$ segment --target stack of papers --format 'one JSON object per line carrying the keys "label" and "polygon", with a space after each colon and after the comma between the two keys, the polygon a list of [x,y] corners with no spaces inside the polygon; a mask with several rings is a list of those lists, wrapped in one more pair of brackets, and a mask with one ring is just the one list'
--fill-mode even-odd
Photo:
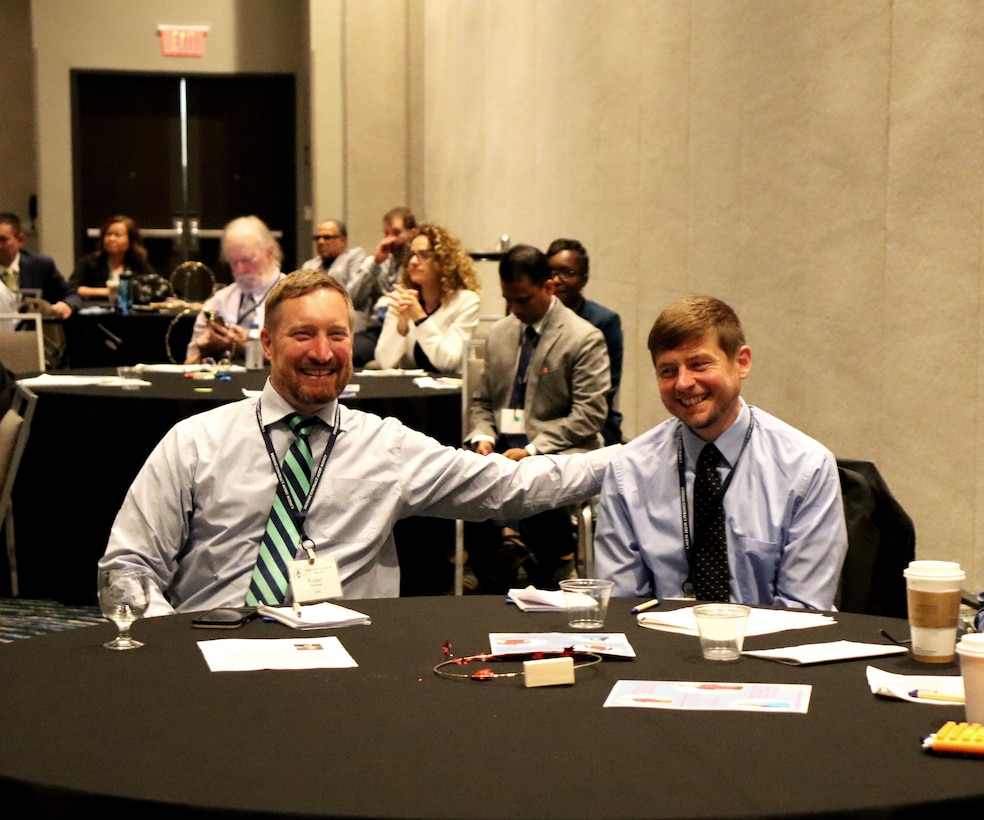
{"label": "stack of papers", "polygon": [[259,604],[257,611],[261,616],[272,618],[295,629],[308,629],[349,626],[354,625],[367,625],[371,623],[370,617],[363,613],[335,604],[325,602],[294,608],[290,606],[274,607]]}
{"label": "stack of papers", "polygon": [[[777,609],[756,609],[751,610],[745,633],[746,637],[769,634],[781,631],[831,625],[837,623],[833,617],[819,613],[799,610]],[[695,636],[699,635],[692,606],[671,611],[661,612],[648,611],[638,615],[637,620],[640,625],[652,629]]]}
{"label": "stack of papers", "polygon": [[523,589],[509,589],[507,598],[523,611],[531,611],[535,612],[565,610],[566,606],[563,590],[540,590],[531,585]]}

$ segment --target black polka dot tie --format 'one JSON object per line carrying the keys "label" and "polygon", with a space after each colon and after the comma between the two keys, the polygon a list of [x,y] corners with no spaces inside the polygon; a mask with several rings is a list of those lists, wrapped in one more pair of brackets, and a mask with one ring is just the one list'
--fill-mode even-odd
{"label": "black polka dot tie", "polygon": [[694,491],[694,515],[695,533],[691,563],[696,599],[704,601],[726,601],[730,600],[729,575],[725,522],[720,477],[716,469],[722,456],[714,444],[707,444],[699,455],[696,468]]}

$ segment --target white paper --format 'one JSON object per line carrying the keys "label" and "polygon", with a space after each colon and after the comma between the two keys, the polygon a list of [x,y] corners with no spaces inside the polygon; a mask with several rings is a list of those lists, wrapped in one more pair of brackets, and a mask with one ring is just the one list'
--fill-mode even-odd
{"label": "white paper", "polygon": [[963,680],[961,676],[929,675],[904,675],[892,673],[868,665],[866,671],[867,679],[871,692],[876,695],[891,697],[927,705],[955,705],[954,701],[936,700],[911,696],[910,692],[918,690],[927,690],[962,698],[964,694]]}
{"label": "white paper", "polygon": [[[563,590],[540,590],[531,585],[523,589],[510,589],[507,596],[523,611],[530,611],[535,612],[565,610],[568,605]],[[583,607],[594,608],[597,604],[596,600],[586,593],[578,593],[579,604]]]}
{"label": "white paper", "polygon": [[793,646],[764,650],[746,650],[741,654],[767,659],[804,665],[884,655],[901,654],[907,653],[907,648],[896,645],[864,643],[844,640],[830,642]]}
{"label": "white paper", "polygon": [[423,377],[418,377],[414,379],[414,383],[417,387],[433,389],[459,389],[462,385],[462,379],[458,378],[442,377],[432,377],[427,376]]}
{"label": "white paper", "polygon": [[366,376],[374,377],[379,376],[422,376],[426,374],[425,369],[413,369],[387,368],[389,369],[362,370],[358,372],[359,377]]}
{"label": "white paper", "polygon": [[[819,613],[784,609],[751,609],[745,633],[745,637],[770,634],[782,631],[832,625],[836,623],[833,617]],[[671,611],[661,612],[647,611],[636,616],[639,625],[658,630],[695,636],[699,635],[692,606]]]}
{"label": "white paper", "polygon": [[264,640],[238,639],[219,639],[199,641],[198,645],[211,671],[248,671],[270,669],[284,670],[305,669],[350,668],[359,666],[336,637],[299,637],[287,639]]}

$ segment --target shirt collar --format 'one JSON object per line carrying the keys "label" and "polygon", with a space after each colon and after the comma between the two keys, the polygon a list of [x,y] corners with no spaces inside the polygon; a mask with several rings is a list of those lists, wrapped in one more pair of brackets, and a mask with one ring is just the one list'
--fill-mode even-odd
{"label": "shirt collar", "polygon": [[19,274],[20,270],[21,253],[22,252],[18,251],[8,268]]}
{"label": "shirt collar", "polygon": [[[732,467],[736,464],[744,444],[746,435],[751,418],[751,409],[739,395],[740,409],[737,419],[713,442],[723,457],[728,467]],[[691,467],[695,467],[700,452],[707,443],[680,421],[683,441],[688,463]]]}
{"label": "shirt collar", "polygon": [[544,314],[538,321],[530,325],[524,325],[524,331],[527,326],[532,327],[537,334],[541,336],[544,327],[554,308],[557,302],[557,298],[555,296],[551,296],[551,301],[546,312]]}
{"label": "shirt collar", "polygon": [[[261,395],[261,417],[264,428],[268,428],[290,415],[299,411],[274,389],[268,376]],[[334,427],[337,401],[332,401],[323,407],[315,414],[329,427]]]}

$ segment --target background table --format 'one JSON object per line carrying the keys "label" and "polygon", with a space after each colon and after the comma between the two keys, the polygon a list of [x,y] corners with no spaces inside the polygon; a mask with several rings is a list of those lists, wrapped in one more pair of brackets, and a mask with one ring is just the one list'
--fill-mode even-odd
{"label": "background table", "polygon": [[170,348],[176,362],[183,362],[198,311],[164,310],[137,307],[125,316],[113,310],[95,313],[79,313],[61,323],[65,336],[66,348],[61,366],[75,368],[105,367],[135,364],[141,362],[169,362],[166,340],[170,328]]}
{"label": "background table", "polygon": [[[32,429],[14,489],[14,508],[21,597],[48,598],[71,604],[95,603],[95,566],[105,549],[113,520],[135,475],[159,440],[179,420],[219,405],[243,398],[243,389],[261,389],[269,372],[265,370],[233,374],[230,381],[196,381],[177,374],[146,373],[151,386],[128,392],[117,386],[64,386],[40,388]],[[461,390],[416,387],[411,376],[356,376],[352,380],[361,389],[343,403],[384,416],[392,416],[446,444],[459,445],[461,433]],[[453,547],[454,523],[432,519],[410,519],[397,525],[398,550],[414,549],[414,561],[403,561],[405,594],[440,594],[452,583],[453,569],[445,554]],[[115,375],[115,370],[96,369],[70,372]]]}
{"label": "background table", "polygon": [[[218,816],[223,810],[250,816],[497,817],[925,817],[929,808],[984,808],[984,761],[934,757],[920,750],[920,739],[949,719],[963,720],[963,706],[919,704],[876,698],[867,689],[864,660],[797,668],[750,657],[731,665],[703,661],[697,639],[638,628],[628,612],[634,601],[614,600],[606,628],[626,632],[639,658],[578,670],[575,686],[526,689],[515,679],[480,682],[439,679],[431,672],[448,640],[460,656],[488,649],[488,632],[566,630],[562,615],[520,612],[496,596],[347,601],[373,618],[372,626],[298,633],[276,624],[254,622],[235,632],[193,630],[187,615],[140,621],[132,629],[145,648],[116,653],[101,647],[115,628],[96,626],[0,646],[0,727],[0,798],[27,816],[79,816],[82,810],[140,810],[135,816]],[[618,679],[805,683],[814,686],[808,714],[725,713],[601,707]],[[196,645],[197,639],[303,637],[335,633],[360,666],[356,669],[210,673]],[[880,642],[879,626],[904,637],[905,622],[840,613],[838,625],[748,639],[748,649],[845,638]],[[906,656],[871,660],[879,668],[900,673],[957,673],[956,665],[919,665]]]}

